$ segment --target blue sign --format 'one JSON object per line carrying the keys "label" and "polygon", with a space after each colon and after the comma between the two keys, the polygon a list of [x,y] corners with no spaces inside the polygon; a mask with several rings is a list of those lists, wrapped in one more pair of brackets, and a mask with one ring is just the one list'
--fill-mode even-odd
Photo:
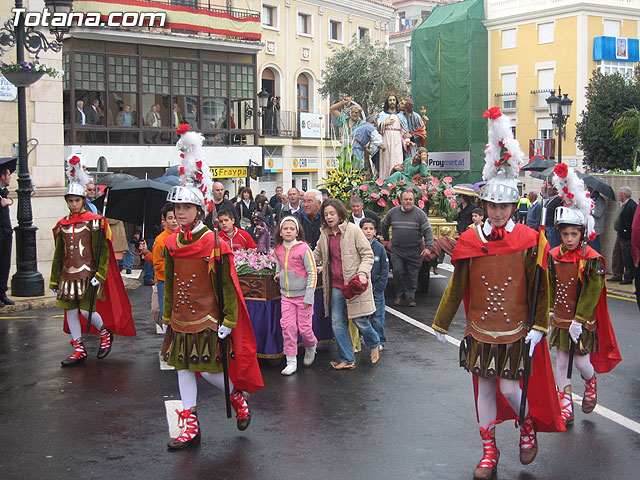
{"label": "blue sign", "polygon": [[594,38],[593,57],[593,61],[603,60],[637,62],[639,61],[639,39],[602,36]]}

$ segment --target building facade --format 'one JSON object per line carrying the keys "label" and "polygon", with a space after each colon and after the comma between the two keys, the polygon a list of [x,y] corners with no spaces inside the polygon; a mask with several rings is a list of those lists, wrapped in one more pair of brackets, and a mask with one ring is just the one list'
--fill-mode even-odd
{"label": "building facade", "polygon": [[261,188],[271,194],[277,185],[287,187],[293,186],[305,190],[318,184],[333,165],[341,147],[335,136],[329,112],[330,100],[321,98],[317,92],[326,60],[337,49],[346,46],[355,38],[359,40],[367,36],[374,42],[388,43],[388,23],[393,14],[390,0],[262,0],[248,3],[254,9],[261,5],[262,19],[262,41],[265,47],[257,56],[259,88],[266,95],[267,105],[262,109],[259,128],[259,143],[264,149],[264,174],[260,179]]}
{"label": "building facade", "polygon": [[640,1],[636,0],[539,0],[535,2],[524,0],[485,0],[486,25],[489,35],[489,106],[500,106],[510,120],[524,152],[532,156],[536,154],[555,159],[557,147],[546,100],[554,89],[557,95],[559,86],[573,101],[572,111],[567,124],[566,138],[563,142],[563,160],[572,166],[580,167],[583,155],[575,143],[576,124],[586,106],[586,87],[593,71],[597,69],[606,74],[618,72],[630,78],[638,61],[638,38],[640,34]]}

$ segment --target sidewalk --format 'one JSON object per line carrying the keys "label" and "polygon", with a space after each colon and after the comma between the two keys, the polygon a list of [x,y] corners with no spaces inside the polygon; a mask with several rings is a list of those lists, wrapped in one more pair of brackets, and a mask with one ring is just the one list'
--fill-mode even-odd
{"label": "sidewalk", "polygon": [[[0,309],[0,317],[8,313],[20,312],[26,310],[50,308],[55,308],[57,301],[53,294],[49,289],[45,289],[45,295],[37,297],[16,297],[9,294],[9,296],[15,303],[15,305],[6,305]],[[131,274],[121,273],[126,290],[134,290],[142,285],[141,276],[142,278],[142,269],[134,269]]]}

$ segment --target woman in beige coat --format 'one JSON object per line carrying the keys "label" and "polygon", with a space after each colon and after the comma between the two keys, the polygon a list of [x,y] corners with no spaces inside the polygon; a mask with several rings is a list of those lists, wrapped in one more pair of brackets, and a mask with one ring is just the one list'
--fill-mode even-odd
{"label": "woman in beige coat", "polygon": [[[329,311],[330,306],[333,331],[341,362],[331,362],[332,367],[337,370],[348,369],[355,369],[356,364],[348,329],[348,319],[352,320],[364,338],[365,342],[370,349],[370,358],[372,363],[379,361],[379,337],[370,322],[369,317],[375,310],[372,288],[369,279],[374,257],[370,244],[360,229],[354,224],[348,222],[346,209],[342,203],[335,199],[329,199],[323,202],[321,209],[322,227],[321,234],[314,252],[315,259],[323,276],[323,287],[325,311]],[[366,288],[364,292],[347,299],[340,288],[347,284],[356,276]]]}

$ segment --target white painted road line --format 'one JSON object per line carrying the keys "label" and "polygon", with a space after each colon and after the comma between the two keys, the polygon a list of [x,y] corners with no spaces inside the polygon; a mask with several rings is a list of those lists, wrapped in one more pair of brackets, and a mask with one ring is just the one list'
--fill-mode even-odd
{"label": "white painted road line", "polygon": [[[599,404],[595,407],[594,412],[636,433],[640,434],[640,423],[623,416]],[[435,330],[405,314],[387,306],[385,311],[408,323],[418,328],[435,336]],[[446,334],[447,341],[458,348],[461,341]],[[573,396],[574,402],[581,404],[583,398],[574,393]]]}
{"label": "white painted road line", "polygon": [[178,416],[175,410],[183,411],[183,406],[181,400],[166,400],[165,405],[166,414],[169,430],[170,438],[176,438],[180,434],[180,430],[178,426]]}

